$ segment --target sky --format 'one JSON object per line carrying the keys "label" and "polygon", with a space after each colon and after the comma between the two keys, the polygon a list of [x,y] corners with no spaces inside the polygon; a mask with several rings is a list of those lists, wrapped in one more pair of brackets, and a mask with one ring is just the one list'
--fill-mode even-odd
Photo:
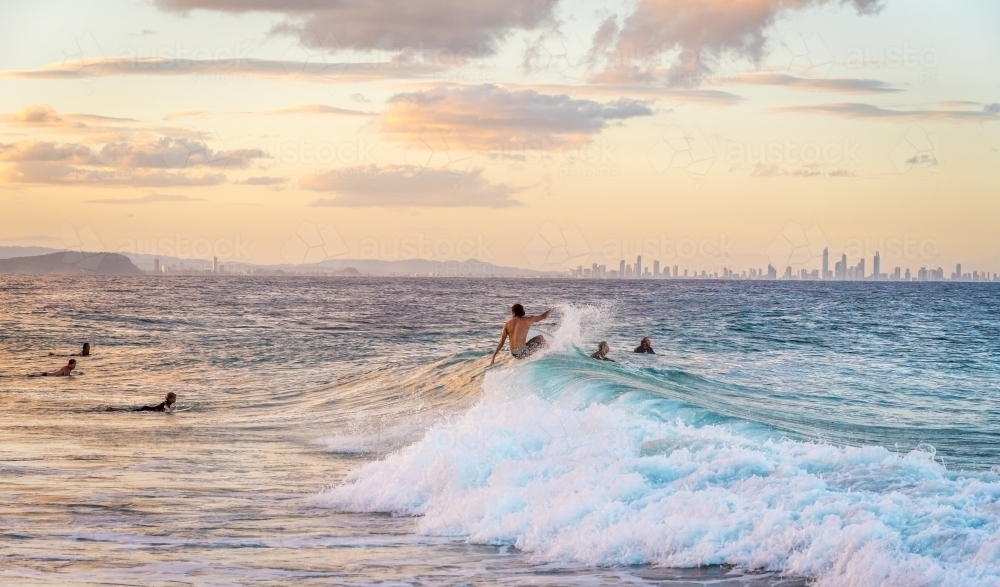
{"label": "sky", "polygon": [[607,2],[584,0],[199,0],[11,1],[0,5],[0,245],[116,251],[261,264],[305,263],[344,258],[478,261],[554,272],[642,258],[692,270],[819,269],[823,249],[852,263],[880,252],[883,272],[924,267],[1000,272],[1000,4],[983,0],[634,0]]}

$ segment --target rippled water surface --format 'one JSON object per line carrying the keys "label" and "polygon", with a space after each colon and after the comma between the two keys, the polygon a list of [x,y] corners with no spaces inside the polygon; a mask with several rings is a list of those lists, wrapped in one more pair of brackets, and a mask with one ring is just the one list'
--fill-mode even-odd
{"label": "rippled water surface", "polygon": [[[0,276],[0,584],[226,585],[232,584],[781,585],[997,585],[1000,579],[1000,289],[993,284],[282,278],[73,278]],[[492,370],[488,359],[513,300],[535,311],[558,308],[543,328],[552,348],[537,358],[516,364],[505,353]],[[55,369],[85,341],[94,347],[71,378],[27,378],[28,373]],[[101,412],[100,406],[132,407],[159,402],[167,391],[178,393],[179,413]],[[613,364],[586,357],[602,339],[611,343]],[[656,356],[628,353],[642,335],[653,338]]]}

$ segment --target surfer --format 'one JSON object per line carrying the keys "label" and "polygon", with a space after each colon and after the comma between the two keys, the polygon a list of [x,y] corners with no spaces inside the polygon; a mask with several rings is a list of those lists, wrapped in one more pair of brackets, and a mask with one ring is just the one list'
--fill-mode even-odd
{"label": "surfer", "polygon": [[640,342],[639,346],[635,348],[633,352],[636,353],[656,354],[651,345],[651,341],[649,337],[644,337]]}
{"label": "surfer", "polygon": [[32,375],[32,377],[39,376],[51,376],[53,377],[70,376],[72,372],[76,368],[77,362],[75,359],[70,359],[68,364],[52,372],[44,372]]}
{"label": "surfer", "polygon": [[81,352],[68,355],[57,355],[54,353],[50,352],[48,356],[62,356],[77,357],[75,356],[84,357],[90,357],[90,343],[84,343]]}
{"label": "surfer", "polygon": [[614,360],[607,358],[607,354],[609,353],[610,349],[608,343],[605,341],[600,341],[597,351],[590,355],[590,357],[598,360],[611,362],[615,362]]}
{"label": "surfer", "polygon": [[500,340],[491,358],[491,367],[494,363],[496,356],[502,348],[506,340],[510,337],[510,353],[516,359],[526,358],[538,350],[548,345],[543,335],[538,335],[526,341],[526,338],[532,324],[546,319],[553,309],[550,309],[536,316],[526,316],[524,308],[521,304],[517,303],[512,306],[511,311],[512,316],[504,325]]}
{"label": "surfer", "polygon": [[129,411],[142,412],[150,411],[155,412],[171,412],[173,404],[176,402],[176,395],[173,391],[166,394],[165,401],[157,405],[147,405],[130,410],[108,406],[104,407],[102,411],[111,412]]}

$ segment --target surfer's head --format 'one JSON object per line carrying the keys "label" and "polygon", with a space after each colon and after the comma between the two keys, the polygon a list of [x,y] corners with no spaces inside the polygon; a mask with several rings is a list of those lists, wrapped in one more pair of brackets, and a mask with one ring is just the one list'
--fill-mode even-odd
{"label": "surfer's head", "polygon": [[641,347],[646,349],[651,348],[651,342],[650,338],[646,337],[644,337],[640,342]]}
{"label": "surfer's head", "polygon": [[606,341],[601,341],[599,344],[597,354],[602,358],[606,356],[610,351],[610,347]]}
{"label": "surfer's head", "polygon": [[70,359],[68,362],[68,364],[71,368],[75,368],[77,361],[74,359]]}
{"label": "surfer's head", "polygon": [[173,392],[168,392],[165,399],[168,406],[172,406],[176,401],[176,394]]}
{"label": "surfer's head", "polygon": [[519,303],[515,303],[511,309],[513,316],[518,317],[525,317],[525,312],[524,307]]}
{"label": "surfer's head", "polygon": [[81,353],[81,356],[89,356],[90,354],[90,343],[84,343],[83,346]]}

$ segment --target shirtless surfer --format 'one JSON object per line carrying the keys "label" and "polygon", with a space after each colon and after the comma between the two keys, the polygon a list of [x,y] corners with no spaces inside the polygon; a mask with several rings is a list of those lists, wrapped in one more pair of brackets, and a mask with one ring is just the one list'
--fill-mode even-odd
{"label": "shirtless surfer", "polygon": [[512,305],[511,312],[512,316],[505,324],[498,344],[491,358],[491,367],[494,363],[496,356],[500,351],[509,336],[510,342],[510,352],[515,359],[524,359],[538,350],[545,347],[547,343],[543,336],[538,335],[526,341],[527,335],[532,324],[546,319],[552,311],[552,308],[536,316],[526,316],[523,306],[519,303]]}
{"label": "shirtless surfer", "polygon": [[77,365],[77,361],[74,359],[70,359],[68,364],[52,372],[46,372],[30,375],[31,377],[44,376],[58,377],[65,376],[70,376]]}

